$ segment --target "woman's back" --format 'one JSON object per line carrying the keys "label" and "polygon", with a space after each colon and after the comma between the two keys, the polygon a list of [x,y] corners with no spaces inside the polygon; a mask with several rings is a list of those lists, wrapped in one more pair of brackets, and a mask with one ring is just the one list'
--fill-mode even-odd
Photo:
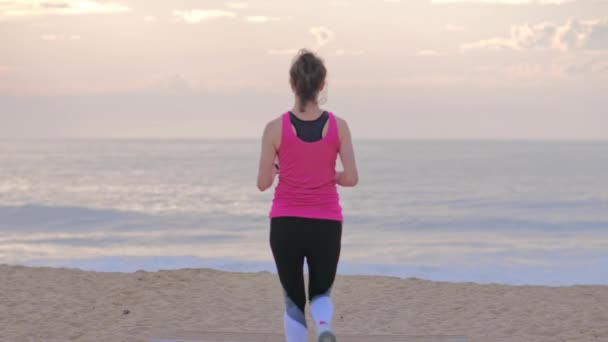
{"label": "woman's back", "polygon": [[342,209],[339,203],[339,197],[336,185],[336,161],[340,147],[340,142],[337,121],[333,113],[329,113],[327,132],[319,141],[307,142],[298,137],[292,128],[289,111],[281,116],[281,137],[277,154],[280,166],[279,179],[270,213],[270,217],[290,216],[342,220]]}

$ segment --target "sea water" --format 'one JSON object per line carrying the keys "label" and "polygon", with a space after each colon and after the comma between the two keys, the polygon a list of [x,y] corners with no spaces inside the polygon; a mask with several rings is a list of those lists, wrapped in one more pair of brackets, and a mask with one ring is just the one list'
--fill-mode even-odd
{"label": "sea water", "polygon": [[[361,182],[356,188],[339,188],[345,218],[339,273],[422,278],[436,280],[490,283],[560,285],[583,284],[608,284],[608,142],[534,141],[402,141],[355,141],[355,147]],[[204,267],[233,271],[276,271],[269,245],[269,212],[273,189],[262,193],[255,187],[260,142],[253,140],[4,140],[0,142],[0,263],[36,266],[75,267],[87,270],[131,272],[140,269],[149,270]]]}

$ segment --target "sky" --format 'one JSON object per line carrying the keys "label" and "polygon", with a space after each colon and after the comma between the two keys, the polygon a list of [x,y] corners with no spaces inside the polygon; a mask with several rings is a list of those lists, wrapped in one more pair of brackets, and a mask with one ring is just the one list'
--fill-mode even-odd
{"label": "sky", "polygon": [[265,123],[293,107],[293,95],[288,84],[288,70],[294,54],[301,48],[313,49],[325,60],[328,70],[327,90],[322,94],[322,107],[347,120],[355,139],[464,139],[589,140],[608,139],[608,0],[308,0],[241,1],[191,0],[69,0],[23,1],[0,0],[0,138],[260,138]]}

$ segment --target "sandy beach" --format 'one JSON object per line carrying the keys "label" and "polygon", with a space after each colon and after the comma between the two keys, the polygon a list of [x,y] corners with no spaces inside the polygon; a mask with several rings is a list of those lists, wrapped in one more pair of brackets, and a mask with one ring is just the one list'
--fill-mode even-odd
{"label": "sandy beach", "polygon": [[[156,272],[139,271],[130,273],[95,272],[76,269],[14,266],[3,264],[0,268],[0,341],[35,341],[66,340],[89,341],[146,341],[157,332],[182,330],[197,331],[282,332],[282,294],[276,275],[268,272],[241,273],[204,269],[163,270]],[[414,278],[403,279],[390,277],[346,276],[338,275],[333,292],[335,308],[334,328],[337,333],[353,334],[466,335],[473,342],[498,341],[571,341],[590,342],[608,341],[608,286],[582,285],[559,287],[437,282]]]}

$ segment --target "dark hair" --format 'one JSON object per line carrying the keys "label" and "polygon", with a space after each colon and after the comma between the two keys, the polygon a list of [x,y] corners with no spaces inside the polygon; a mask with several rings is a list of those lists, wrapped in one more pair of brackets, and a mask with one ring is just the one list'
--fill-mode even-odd
{"label": "dark hair", "polygon": [[290,78],[300,102],[300,110],[304,112],[306,103],[310,101],[315,101],[320,90],[322,84],[326,77],[327,72],[323,60],[307,49],[301,49],[295,58],[290,69]]}

